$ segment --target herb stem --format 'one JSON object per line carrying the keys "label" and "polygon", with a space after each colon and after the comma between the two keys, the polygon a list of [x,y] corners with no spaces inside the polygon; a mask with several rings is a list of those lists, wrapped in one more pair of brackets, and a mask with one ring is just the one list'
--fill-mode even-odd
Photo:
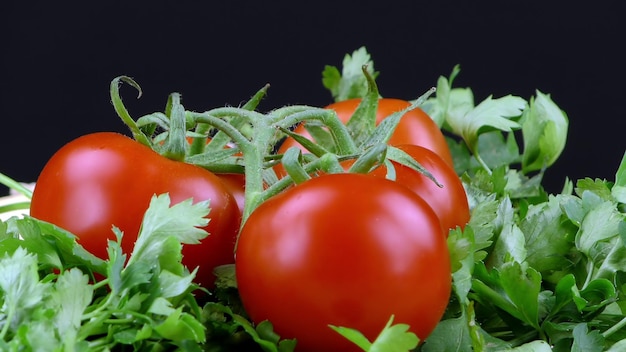
{"label": "herb stem", "polygon": [[113,294],[109,294],[104,302],[100,303],[94,310],[88,313],[82,314],[84,315],[80,318],[83,320],[87,320],[91,319],[95,317],[103,311],[110,305],[113,300],[114,296]]}
{"label": "herb stem", "polygon": [[2,206],[0,206],[0,214],[3,213],[18,210],[22,210],[29,209],[31,204],[29,200],[25,202],[17,202],[9,204]]}
{"label": "herb stem", "polygon": [[29,199],[33,198],[32,197],[32,191],[24,186],[20,183],[14,180],[8,176],[2,173],[0,173],[0,184],[2,184],[20,193]]}
{"label": "herb stem", "polygon": [[105,278],[93,284],[92,288],[95,290],[108,284],[109,283],[109,279],[107,278]]}
{"label": "herb stem", "polygon": [[488,175],[492,175],[492,171],[480,155],[477,150],[474,152],[474,156],[475,158],[481,166],[488,174]]}
{"label": "herb stem", "polygon": [[14,304],[10,304],[12,305],[9,305],[9,309],[3,326],[1,331],[0,332],[0,340],[4,340],[7,333],[14,317],[16,308]]}
{"label": "herb stem", "polygon": [[582,286],[581,290],[583,290],[588,286],[592,279],[594,270],[594,264],[592,260],[588,260],[587,265],[587,276],[586,276],[584,284]]}
{"label": "herb stem", "polygon": [[507,341],[507,342],[511,344],[512,347],[516,347],[524,344],[527,343],[532,340],[537,336],[538,331],[536,330],[531,330],[527,332],[514,338]]}
{"label": "herb stem", "polygon": [[609,336],[625,327],[626,325],[626,317],[625,317],[616,324],[611,327],[602,333],[602,336],[605,338],[609,337]]}

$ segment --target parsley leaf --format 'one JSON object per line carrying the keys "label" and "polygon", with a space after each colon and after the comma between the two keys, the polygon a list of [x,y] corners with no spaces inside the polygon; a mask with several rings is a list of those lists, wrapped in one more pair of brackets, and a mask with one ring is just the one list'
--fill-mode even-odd
{"label": "parsley leaf", "polygon": [[393,324],[394,316],[391,316],[386,325],[373,342],[371,342],[363,335],[359,331],[349,328],[330,325],[331,328],[357,345],[364,351],[373,352],[395,352],[410,351],[417,347],[420,339],[413,333],[408,331],[409,326],[405,324]]}
{"label": "parsley leaf", "polygon": [[536,90],[536,97],[531,99],[528,109],[525,110],[522,119],[522,133],[524,137],[524,151],[522,159],[522,168],[524,172],[534,171],[543,169],[553,164],[557,159],[565,147],[568,129],[568,117],[551,99],[549,95]]}
{"label": "parsley leaf", "polygon": [[619,167],[616,173],[615,179],[615,183],[611,190],[612,194],[617,201],[623,204],[626,204],[626,151],[623,156]]}
{"label": "parsley leaf", "polygon": [[28,318],[44,300],[45,294],[49,287],[49,284],[40,282],[37,270],[37,257],[20,247],[11,254],[6,254],[0,260],[0,287],[3,305],[0,311],[0,339],[5,338],[9,332],[15,332],[24,321],[28,320]]}
{"label": "parsley leaf", "polygon": [[182,202],[170,207],[170,197],[166,194],[152,197],[151,204],[145,214],[141,229],[128,263],[128,266],[138,263],[144,262],[152,264],[158,257],[158,263],[162,268],[178,274],[183,273],[181,261],[182,257],[180,244],[196,244],[208,234],[201,228],[208,224],[206,217],[209,213],[208,206],[208,201],[202,202],[192,205],[191,199]]}
{"label": "parsley leaf", "polygon": [[379,74],[374,71],[374,66],[370,56],[365,47],[361,47],[353,52],[352,55],[346,54],[342,63],[342,71],[340,72],[338,68],[334,66],[326,65],[322,75],[323,86],[330,90],[331,94],[335,101],[341,101],[353,98],[360,98],[366,95],[369,88],[366,77],[364,76],[362,67],[366,64],[368,73],[374,78]]}

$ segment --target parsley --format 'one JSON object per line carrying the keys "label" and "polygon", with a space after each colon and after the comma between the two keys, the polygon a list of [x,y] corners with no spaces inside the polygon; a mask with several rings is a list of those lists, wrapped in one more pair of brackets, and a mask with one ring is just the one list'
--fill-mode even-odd
{"label": "parsley", "polygon": [[335,101],[341,101],[353,98],[359,98],[365,96],[369,90],[369,86],[367,80],[363,74],[363,65],[367,66],[367,71],[374,79],[379,73],[374,71],[374,65],[371,59],[371,55],[367,52],[365,46],[353,51],[352,55],[346,54],[342,63],[342,71],[340,72],[338,68],[327,64],[322,74],[322,84],[330,91],[332,96]]}
{"label": "parsley", "polygon": [[356,330],[344,327],[329,326],[334,330],[359,346],[362,350],[370,352],[401,351],[408,351],[416,348],[419,342],[419,338],[413,333],[408,331],[409,326],[405,324],[393,324],[394,317],[392,316],[378,336],[372,343],[366,337]]}
{"label": "parsley", "polygon": [[[126,264],[120,245],[124,234],[113,228],[118,240],[109,242],[109,261],[100,261],[85,252],[67,232],[31,217],[9,219],[0,233],[0,248],[5,254],[0,261],[0,296],[4,304],[0,310],[0,347],[16,351],[18,347],[36,350],[105,350],[120,344],[131,344],[140,350],[154,345],[178,347],[194,345],[198,346],[206,340],[205,328],[200,319],[200,310],[186,302],[194,289],[193,275],[180,263],[182,244],[196,242],[208,234],[200,228],[205,225],[209,205],[205,202],[192,205],[190,201],[182,202],[171,207],[167,194],[153,198],[144,220],[135,249]],[[106,274],[106,278],[94,283],[95,273]]]}

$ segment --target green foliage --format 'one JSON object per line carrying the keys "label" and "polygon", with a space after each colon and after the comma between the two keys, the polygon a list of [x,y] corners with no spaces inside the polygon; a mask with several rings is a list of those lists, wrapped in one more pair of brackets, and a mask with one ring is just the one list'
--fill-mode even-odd
{"label": "green foliage", "polygon": [[[503,350],[526,351],[603,351],[621,346],[626,336],[626,307],[621,302],[626,290],[623,281],[626,270],[626,214],[621,210],[620,203],[611,190],[615,183],[607,181],[584,179],[576,183],[575,194],[557,194],[541,198],[511,198],[519,184],[513,188],[507,186],[518,171],[496,175],[496,170],[490,175],[477,171],[474,178],[464,177],[473,208],[471,220],[464,230],[457,229],[450,232],[448,240],[453,270],[453,288],[455,295],[450,303],[448,314],[424,343],[422,350],[461,351],[470,349],[479,350]],[[541,185],[535,185],[536,189],[533,193],[542,194]],[[478,333],[471,332],[479,325]],[[623,170],[623,163],[618,170]]]}
{"label": "green foliage", "polygon": [[356,330],[344,327],[329,326],[334,330],[359,346],[362,350],[370,352],[381,352],[404,351],[409,351],[417,347],[420,339],[413,333],[408,331],[409,326],[405,324],[393,324],[393,315],[389,320],[384,328],[372,343],[366,337]]}
{"label": "green foliage", "polygon": [[346,54],[343,60],[341,72],[336,66],[326,65],[322,75],[322,84],[330,91],[332,96],[335,101],[341,101],[353,98],[359,98],[365,96],[369,88],[367,81],[362,72],[363,66],[367,66],[367,70],[374,78],[379,74],[374,71],[374,65],[371,59],[371,55],[367,52],[365,47],[361,47],[351,54]]}

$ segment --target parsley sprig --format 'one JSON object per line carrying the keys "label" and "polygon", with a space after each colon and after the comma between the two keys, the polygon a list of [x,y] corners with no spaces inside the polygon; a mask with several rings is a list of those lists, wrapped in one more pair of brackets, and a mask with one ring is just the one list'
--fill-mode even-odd
{"label": "parsley sprig", "polygon": [[169,195],[154,196],[146,213],[134,251],[127,260],[121,249],[124,234],[113,228],[118,240],[109,242],[107,262],[100,260],[81,248],[70,233],[29,216],[21,218],[13,217],[0,225],[0,252],[5,253],[0,262],[0,295],[4,304],[0,310],[0,346],[4,350],[20,350],[24,348],[35,350],[106,350],[122,344],[132,345],[139,349],[147,349],[151,346],[178,347],[199,346],[206,341],[205,328],[200,319],[201,309],[196,305],[191,293],[196,287],[193,283],[194,271],[190,271],[181,264],[181,250],[183,245],[194,243],[208,235],[201,227],[206,225],[209,209],[207,201],[193,204],[189,200],[170,207]]}

